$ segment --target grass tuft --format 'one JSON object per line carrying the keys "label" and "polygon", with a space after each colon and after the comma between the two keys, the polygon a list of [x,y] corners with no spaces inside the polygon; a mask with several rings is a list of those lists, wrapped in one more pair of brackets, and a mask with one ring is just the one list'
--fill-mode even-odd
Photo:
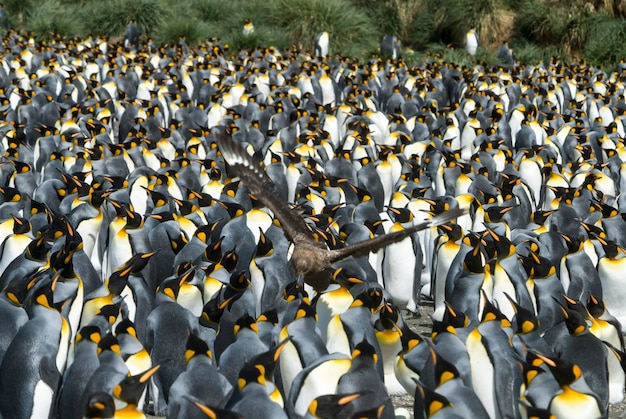
{"label": "grass tuft", "polygon": [[33,31],[38,39],[42,39],[47,40],[53,37],[54,33],[67,36],[78,35],[82,35],[82,29],[78,22],[78,15],[76,11],[73,7],[62,4],[57,0],[44,0],[35,7],[31,8],[25,15],[25,26],[29,31]]}

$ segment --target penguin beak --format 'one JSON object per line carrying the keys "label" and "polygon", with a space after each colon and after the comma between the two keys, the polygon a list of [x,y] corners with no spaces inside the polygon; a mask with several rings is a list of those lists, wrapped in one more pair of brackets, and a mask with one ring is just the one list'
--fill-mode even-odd
{"label": "penguin beak", "polygon": [[160,364],[158,364],[145,372],[142,374],[139,380],[142,384],[146,382],[159,370],[160,366]]}

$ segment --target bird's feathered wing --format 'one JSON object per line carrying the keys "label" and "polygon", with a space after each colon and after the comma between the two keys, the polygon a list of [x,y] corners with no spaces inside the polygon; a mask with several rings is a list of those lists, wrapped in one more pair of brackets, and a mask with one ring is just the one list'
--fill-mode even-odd
{"label": "bird's feathered wing", "polygon": [[313,237],[311,232],[303,218],[288,206],[275,190],[273,183],[266,173],[263,163],[249,154],[242,146],[226,134],[219,133],[217,137],[217,143],[222,154],[234,174],[239,177],[248,191],[252,194],[268,208],[279,221],[287,238],[295,244],[306,242],[316,244],[321,247],[325,247],[323,243],[318,243]]}
{"label": "bird's feathered wing", "polygon": [[403,230],[385,234],[353,244],[344,248],[336,249],[330,251],[330,262],[332,263],[341,260],[350,256],[358,257],[367,255],[370,252],[374,252],[393,243],[397,242],[409,236],[414,233],[431,227],[435,227],[446,223],[464,214],[465,210],[458,208],[447,211],[436,216],[431,219],[409,227]]}

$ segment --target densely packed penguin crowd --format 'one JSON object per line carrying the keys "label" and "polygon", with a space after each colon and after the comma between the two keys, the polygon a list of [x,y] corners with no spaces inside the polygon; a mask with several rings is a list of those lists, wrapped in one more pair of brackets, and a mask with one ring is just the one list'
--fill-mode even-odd
{"label": "densely packed penguin crowd", "polygon": [[[272,48],[233,52],[215,40],[192,49],[183,42],[158,48],[148,41],[138,49],[102,38],[73,39],[56,37],[46,43],[9,31],[1,47],[0,84],[0,243],[0,413],[3,418],[143,417],[144,412],[175,418],[394,418],[390,394],[413,394],[415,418],[607,417],[608,405],[624,399],[624,347],[620,323],[626,321],[624,186],[626,175],[624,73],[609,73],[581,62],[503,68],[461,67],[431,57],[426,64],[410,67],[400,59],[327,57]],[[277,195],[299,212],[317,240],[334,249],[407,227],[459,207],[466,212],[452,222],[426,229],[386,248],[335,263],[330,286],[319,293],[302,284],[289,261],[290,245],[279,222],[232,173],[217,145],[217,134],[238,143],[263,164]],[[431,336],[418,335],[404,318],[418,312],[423,299],[434,299]]]}

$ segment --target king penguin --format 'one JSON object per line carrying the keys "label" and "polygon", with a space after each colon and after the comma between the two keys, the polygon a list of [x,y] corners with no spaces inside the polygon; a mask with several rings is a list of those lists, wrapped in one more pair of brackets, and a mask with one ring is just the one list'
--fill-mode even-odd
{"label": "king penguin", "polygon": [[[414,313],[419,312],[419,301],[422,264],[422,248],[416,233],[388,246],[383,250],[382,271],[382,284],[391,301],[399,308],[405,308]],[[411,224],[413,216],[410,210],[406,208],[389,208],[390,213],[394,215],[395,221],[386,233],[393,233],[401,231],[407,228],[406,226]]]}
{"label": "king penguin", "polygon": [[479,44],[478,34],[477,34],[476,30],[473,26],[465,35],[465,48],[468,54],[472,56],[472,58],[476,54]]}
{"label": "king penguin", "polygon": [[394,413],[394,409],[388,394],[377,370],[376,365],[378,356],[374,347],[365,340],[363,340],[355,346],[352,356],[352,363],[349,370],[340,378],[337,387],[337,393],[351,393],[371,391],[353,402],[356,411],[368,410],[372,408],[376,409],[383,405],[384,407],[379,418],[384,419],[390,419],[395,417]]}
{"label": "king penguin", "polygon": [[140,31],[138,27],[135,19],[131,19],[126,28],[124,40],[124,48],[128,48],[132,47],[136,49],[139,48],[139,43]]}
{"label": "king penguin", "polygon": [[556,419],[577,418],[585,418],[589,419],[606,417],[606,410],[602,408],[600,402],[594,394],[590,392],[582,392],[574,388],[582,376],[582,372],[577,365],[560,358],[550,358],[537,354],[537,357],[545,362],[561,387],[561,391],[552,397],[549,407],[550,412]]}
{"label": "king penguin", "polygon": [[168,408],[168,417],[181,417],[190,418],[201,417],[195,414],[196,410],[189,401],[190,397],[207,405],[223,408],[233,392],[233,387],[228,381],[217,369],[212,360],[212,354],[207,343],[192,333],[187,340],[185,357],[187,362],[187,370],[180,374],[170,389]]}
{"label": "king penguin", "polygon": [[46,417],[50,415],[67,358],[70,330],[69,324],[59,311],[60,304],[55,304],[53,294],[57,284],[58,276],[51,281],[42,285],[33,296],[29,310],[31,319],[22,326],[8,348],[0,366],[0,403],[0,412],[3,417],[18,418]]}
{"label": "king penguin", "polygon": [[317,34],[315,40],[315,45],[314,52],[316,57],[323,58],[327,58],[329,51],[329,36],[328,32],[324,31]]}

